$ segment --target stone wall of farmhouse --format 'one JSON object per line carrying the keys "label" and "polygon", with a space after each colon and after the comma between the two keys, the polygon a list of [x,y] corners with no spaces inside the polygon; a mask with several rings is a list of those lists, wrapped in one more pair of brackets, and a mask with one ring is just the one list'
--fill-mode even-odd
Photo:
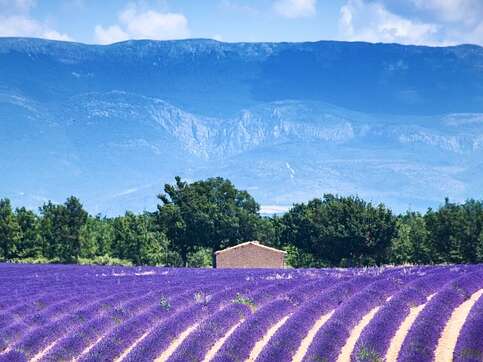
{"label": "stone wall of farmhouse", "polygon": [[242,245],[236,248],[226,250],[220,253],[216,254],[216,267],[219,268],[285,268],[284,255],[285,254],[251,244],[246,245]]}

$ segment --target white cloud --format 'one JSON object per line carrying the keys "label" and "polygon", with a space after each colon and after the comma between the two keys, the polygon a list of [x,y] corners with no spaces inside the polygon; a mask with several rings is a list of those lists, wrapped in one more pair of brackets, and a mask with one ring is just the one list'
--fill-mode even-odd
{"label": "white cloud", "polygon": [[105,28],[99,25],[95,26],[95,37],[98,43],[103,44],[109,44],[129,39],[129,35],[125,32],[117,25],[110,26]]}
{"label": "white cloud", "polygon": [[274,10],[280,15],[284,17],[291,18],[309,17],[316,15],[316,0],[277,0],[274,4]]}
{"label": "white cloud", "polygon": [[68,35],[63,33],[60,33],[54,30],[46,29],[42,34],[42,38],[54,40],[70,41],[74,40]]}
{"label": "white cloud", "polygon": [[367,3],[362,0],[349,0],[348,3],[341,8],[340,24],[343,37],[347,40],[356,40],[374,42],[392,42],[416,44],[424,44],[431,43],[434,35],[438,30],[436,25],[432,24],[419,23],[396,15],[388,11],[382,4],[376,3]]}
{"label": "white cloud", "polygon": [[479,0],[347,0],[346,4],[341,8],[339,21],[341,38],[345,40],[356,40],[374,42],[396,42],[406,44],[441,45],[446,45],[464,43],[470,43],[483,44],[483,1]]}
{"label": "white cloud", "polygon": [[24,15],[12,15],[10,16],[0,16],[0,36],[4,37],[9,36],[36,37],[55,40],[62,40],[66,41],[73,40],[66,34],[60,33],[50,28],[45,24]]}
{"label": "white cloud", "polygon": [[177,13],[159,12],[152,10],[141,11],[135,6],[129,6],[118,15],[119,24],[106,27],[99,25],[95,26],[95,37],[97,41],[102,44],[108,44],[124,40],[133,39],[148,39],[165,40],[187,38],[190,34],[186,17],[182,14]]}
{"label": "white cloud", "polygon": [[35,6],[36,2],[35,0],[0,0],[0,7],[1,11],[0,16],[0,36],[36,37],[55,40],[72,40],[67,34],[63,34],[53,29],[46,23],[33,19],[30,15],[30,10]]}
{"label": "white cloud", "polygon": [[483,10],[483,2],[480,0],[404,0],[403,6],[401,6],[402,0],[376,0],[395,13],[400,13],[403,15],[412,15],[423,19],[440,21],[445,22],[458,22],[471,23],[480,22]]}

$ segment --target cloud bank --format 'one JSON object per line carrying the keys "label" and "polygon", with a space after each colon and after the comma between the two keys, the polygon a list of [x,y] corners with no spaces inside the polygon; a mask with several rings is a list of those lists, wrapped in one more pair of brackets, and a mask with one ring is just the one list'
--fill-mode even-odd
{"label": "cloud bank", "polygon": [[117,24],[105,27],[101,25],[95,26],[95,38],[98,43],[103,44],[109,44],[130,39],[144,39],[167,40],[187,38],[191,35],[188,26],[188,21],[183,14],[166,12],[165,13],[152,10],[141,10],[135,5],[125,9],[119,14],[118,19],[119,23]]}
{"label": "cloud bank", "polygon": [[479,0],[348,0],[341,9],[339,22],[341,38],[345,40],[356,40],[374,42],[393,42],[407,44],[432,45],[440,46],[467,43],[483,44],[483,1]]}
{"label": "cloud bank", "polygon": [[72,40],[72,38],[66,34],[61,33],[53,29],[46,23],[32,18],[30,14],[31,10],[36,4],[36,0],[0,0],[0,37],[14,36],[31,37],[36,37],[55,40]]}
{"label": "cloud bank", "polygon": [[316,14],[316,0],[276,0],[273,5],[275,12],[280,15],[287,18],[299,18],[313,16]]}

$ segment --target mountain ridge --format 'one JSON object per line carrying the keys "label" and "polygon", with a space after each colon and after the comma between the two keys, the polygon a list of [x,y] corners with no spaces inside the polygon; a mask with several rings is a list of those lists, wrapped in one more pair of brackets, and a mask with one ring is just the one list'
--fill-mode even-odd
{"label": "mountain ridge", "polygon": [[[356,194],[375,202],[385,202],[399,212],[409,208],[420,210],[437,205],[446,195],[457,201],[480,196],[483,176],[483,48],[470,46],[439,48],[378,44],[326,42],[288,43],[244,43],[236,45],[206,40],[166,41],[132,41],[105,46],[38,40],[32,42],[47,47],[39,53],[28,49],[33,39],[0,39],[0,152],[10,155],[0,160],[3,177],[0,187],[17,205],[37,206],[48,199],[60,202],[70,194],[79,195],[90,211],[111,215],[133,210],[153,209],[163,184],[178,175],[190,180],[215,176],[227,177],[240,187],[248,190],[264,205],[275,211],[326,193]],[[10,43],[21,44],[16,51],[5,51]],[[72,62],[87,55],[92,58]],[[106,49],[116,50],[106,56]],[[61,50],[51,51],[52,44]]]}

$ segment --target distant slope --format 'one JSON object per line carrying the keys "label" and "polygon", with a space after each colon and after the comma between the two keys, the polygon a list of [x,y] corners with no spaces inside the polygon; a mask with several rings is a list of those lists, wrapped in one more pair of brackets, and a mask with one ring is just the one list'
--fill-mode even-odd
{"label": "distant slope", "polygon": [[76,194],[84,200],[90,211],[116,214],[128,209],[152,209],[163,183],[178,175],[191,179],[220,175],[230,178],[239,186],[247,189],[263,204],[285,206],[330,192],[355,193],[377,202],[382,201],[399,210],[409,207],[417,209],[437,205],[446,195],[458,200],[470,197],[480,197],[483,177],[483,48],[472,46],[437,48],[344,42],[231,44],[207,40],[171,41],[167,42],[133,41],[106,46],[98,46],[33,39],[3,38],[0,42],[0,182],[1,196],[11,197],[15,204],[35,207],[45,200],[62,201],[68,194]]}
{"label": "distant slope", "polygon": [[420,114],[435,114],[459,112],[483,112],[483,48],[469,45],[433,48],[429,47],[325,41],[308,43],[223,43],[211,40],[157,41],[131,41],[105,46],[100,46],[32,39],[5,38],[0,40],[0,87],[16,90],[26,96],[47,101],[57,100],[85,92],[103,92],[115,89],[159,98],[196,113],[214,113],[228,110],[235,111],[250,104],[285,99],[314,100],[332,103],[347,108],[373,113]]}

